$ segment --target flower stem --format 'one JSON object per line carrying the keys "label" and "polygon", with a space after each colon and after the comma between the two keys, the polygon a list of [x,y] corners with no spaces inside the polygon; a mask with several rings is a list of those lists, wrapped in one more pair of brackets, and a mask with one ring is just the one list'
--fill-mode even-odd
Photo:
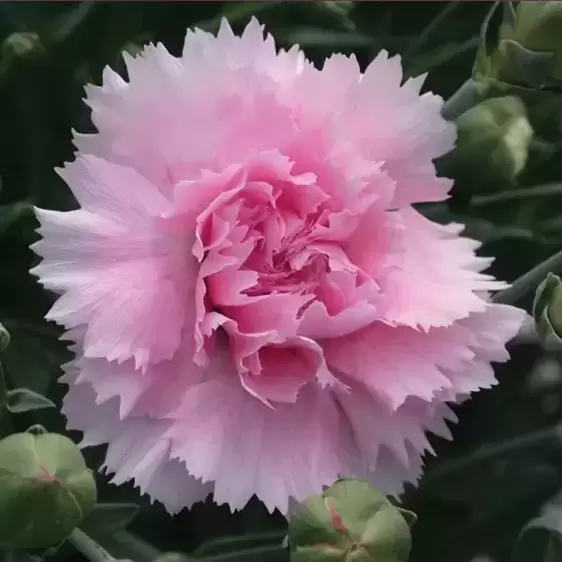
{"label": "flower stem", "polygon": [[562,250],[544,261],[514,281],[510,287],[497,293],[492,297],[492,301],[496,303],[508,304],[512,304],[519,301],[523,297],[530,291],[535,289],[548,273],[562,270]]}
{"label": "flower stem", "polygon": [[289,562],[288,549],[280,545],[274,546],[269,546],[247,549],[201,558],[201,562],[234,562],[238,561],[249,562],[263,562],[265,559],[268,562]]}
{"label": "flower stem", "polygon": [[466,111],[478,103],[478,94],[475,82],[471,77],[446,101],[442,109],[441,114],[446,120],[453,121]]}
{"label": "flower stem", "polygon": [[523,199],[562,196],[562,183],[553,183],[528,187],[486,195],[474,196],[471,200],[471,206],[478,207],[496,204],[500,203],[517,201]]}
{"label": "flower stem", "polygon": [[91,562],[116,562],[115,558],[95,541],[88,536],[88,535],[78,528],[75,528],[68,539],[71,544],[87,559]]}

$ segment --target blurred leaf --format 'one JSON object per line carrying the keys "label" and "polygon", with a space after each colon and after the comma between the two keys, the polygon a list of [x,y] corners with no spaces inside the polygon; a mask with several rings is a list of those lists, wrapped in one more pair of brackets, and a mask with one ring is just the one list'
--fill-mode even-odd
{"label": "blurred leaf", "polygon": [[474,196],[471,200],[471,206],[474,207],[496,204],[501,204],[512,201],[523,200],[529,198],[544,198],[562,196],[562,183],[556,183],[554,184],[540,185],[529,187],[514,189],[508,191],[485,195]]}
{"label": "blurred leaf", "polygon": [[74,33],[75,33],[88,17],[96,10],[99,5],[98,3],[90,0],[86,0],[78,3],[74,6],[66,10],[61,15],[57,16],[53,22],[49,22],[48,28],[45,33],[48,39],[52,43],[61,43],[65,41]]}
{"label": "blurred leaf", "polygon": [[281,545],[283,540],[286,536],[286,532],[272,531],[274,532],[247,533],[241,536],[229,537],[221,537],[204,543],[197,548],[192,554],[197,557],[208,557],[227,552],[231,552],[269,545]]}
{"label": "blurred leaf", "polygon": [[3,562],[43,562],[44,558],[36,554],[33,554],[24,550],[7,549],[3,553],[0,549],[0,560]]}
{"label": "blurred leaf", "polygon": [[560,562],[562,559],[562,506],[560,502],[560,495],[551,502],[544,507],[540,516],[530,522],[522,531],[514,547],[511,559],[511,562]]}
{"label": "blurred leaf", "polygon": [[[444,8],[439,11],[437,15],[413,41],[408,50],[404,53],[403,58],[407,61],[409,60],[421,51],[423,46],[429,41],[436,30],[442,25],[445,20],[451,16],[459,5],[459,0],[454,0],[446,3]],[[407,74],[411,75],[408,64],[406,67]]]}
{"label": "blurred leaf", "polygon": [[110,535],[97,533],[90,526],[90,531],[94,539],[114,556],[118,559],[134,560],[136,562],[154,562],[155,559],[162,555],[162,552],[146,540],[127,530],[119,530]]}
{"label": "blurred leaf", "polygon": [[11,204],[0,206],[0,235],[4,233],[9,228],[23,217],[31,215],[33,213],[33,209],[32,205],[25,201],[22,201]]}
{"label": "blurred leaf", "polygon": [[223,8],[220,14],[210,20],[197,23],[193,26],[209,32],[215,32],[219,29],[222,19],[225,18],[232,25],[249,20],[252,16],[273,8],[283,3],[280,1],[273,0],[268,2],[238,2],[230,4]]}
{"label": "blurred leaf", "polygon": [[289,562],[289,557],[287,549],[280,546],[267,546],[263,547],[259,547],[221,554],[203,558],[193,559],[193,562],[199,560],[203,562]]}
{"label": "blurred leaf", "polygon": [[41,394],[46,394],[48,389],[55,377],[60,371],[60,366],[64,361],[64,346],[57,340],[58,332],[49,325],[27,323],[12,319],[5,319],[5,324],[11,335],[11,343],[4,355],[4,365],[7,376],[13,387],[20,387],[27,388]]}
{"label": "blurred leaf", "polygon": [[86,534],[97,537],[101,535],[111,536],[117,532],[125,529],[133,520],[139,512],[139,505],[131,503],[98,503],[92,511],[81,524],[80,527]]}
{"label": "blurred leaf", "polygon": [[371,45],[372,41],[371,37],[359,33],[315,28],[302,28],[288,30],[284,36],[284,42],[290,44],[299,44],[302,48],[323,47],[330,47],[337,51],[339,49],[349,49],[367,47]]}
{"label": "blurred leaf", "polygon": [[478,37],[474,36],[460,43],[454,42],[450,42],[439,46],[427,53],[413,57],[411,64],[408,68],[407,72],[407,76],[417,76],[443,65],[449,62],[459,56],[476,49],[479,41]]}
{"label": "blurred leaf", "polygon": [[55,407],[55,404],[51,400],[40,394],[25,388],[17,388],[7,392],[6,399],[6,408],[10,413],[15,414],[27,412],[42,409]]}

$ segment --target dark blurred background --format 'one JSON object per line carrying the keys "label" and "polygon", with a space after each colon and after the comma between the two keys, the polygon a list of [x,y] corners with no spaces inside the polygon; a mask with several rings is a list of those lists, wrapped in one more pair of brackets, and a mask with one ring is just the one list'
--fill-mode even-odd
{"label": "dark blurred background", "polygon": [[[36,239],[32,205],[55,209],[71,209],[75,202],[52,168],[72,158],[71,129],[91,131],[88,108],[82,102],[84,83],[98,83],[105,64],[124,72],[120,51],[134,51],[147,41],[162,41],[173,54],[180,54],[186,27],[197,26],[215,32],[223,15],[239,31],[254,13],[283,47],[299,43],[309,58],[321,65],[324,58],[334,52],[355,53],[363,68],[381,48],[402,55],[406,74],[430,73],[425,86],[448,99],[470,75],[478,43],[480,26],[490,6],[484,2],[171,2],[4,2],[0,3],[0,41],[3,45],[0,67],[0,319],[12,333],[12,343],[3,362],[12,386],[26,386],[59,401],[62,389],[55,383],[68,352],[57,341],[57,329],[41,320],[51,299],[27,273],[34,260],[27,246]],[[418,514],[411,562],[501,562],[511,560],[518,534],[548,500],[557,509],[556,493],[562,486],[562,449],[558,426],[562,417],[560,355],[530,342],[513,345],[513,361],[497,370],[501,384],[457,408],[460,422],[454,429],[455,443],[435,442],[438,458],[428,458],[427,474],[418,490],[409,490],[404,497],[405,506]],[[474,187],[476,200],[465,196],[437,209],[435,219],[465,221],[471,235],[485,242],[481,253],[497,257],[493,270],[496,275],[510,281],[560,248],[560,217],[552,208],[557,199],[549,199],[550,219],[558,224],[545,231],[539,203],[490,201]],[[257,501],[233,516],[226,508],[205,504],[171,519],[159,505],[151,506],[130,487],[113,488],[100,477],[101,500],[139,502],[143,507],[130,530],[159,549],[190,552],[206,540],[223,535],[256,533],[284,528],[284,519],[269,515]],[[62,430],[63,422],[55,412],[18,417],[16,429],[40,422],[53,430]],[[90,467],[100,466],[103,451],[87,451]],[[56,555],[60,560],[77,556],[64,548]],[[549,180],[536,175],[526,178],[528,185]],[[524,562],[554,562],[555,558],[538,557]]]}

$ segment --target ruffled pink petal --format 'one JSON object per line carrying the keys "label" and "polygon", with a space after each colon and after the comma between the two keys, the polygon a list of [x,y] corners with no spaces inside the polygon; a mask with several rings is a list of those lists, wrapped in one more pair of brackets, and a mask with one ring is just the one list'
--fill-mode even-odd
{"label": "ruffled pink petal", "polygon": [[473,392],[491,386],[496,380],[488,361],[506,361],[505,342],[515,336],[525,317],[524,311],[511,307],[488,304],[485,312],[473,315],[447,328],[433,328],[425,332],[405,326],[392,326],[378,322],[347,336],[327,341],[323,345],[328,366],[336,372],[340,372],[360,382],[393,410],[397,409],[411,396],[431,402],[437,395],[447,394],[450,400],[456,400],[456,395]]}
{"label": "ruffled pink petal", "polygon": [[96,404],[96,394],[88,383],[73,383],[65,398],[62,411],[67,419],[67,428],[85,433],[80,446],[88,446],[109,443],[104,467],[107,472],[114,475],[111,482],[118,485],[130,480],[152,499],[160,501],[170,513],[177,513],[182,509],[206,498],[212,491],[212,485],[204,484],[189,473],[181,462],[170,458],[170,441],[163,436],[170,425],[170,420],[156,419],[145,416],[128,418],[122,421],[119,415],[119,398],[114,398],[102,404]]}
{"label": "ruffled pink petal", "polygon": [[392,213],[395,219],[394,234],[394,253],[387,258],[386,272],[378,277],[377,281],[384,296],[384,303],[380,309],[381,318],[389,323],[408,325],[426,330],[433,326],[448,326],[453,322],[472,313],[484,312],[487,306],[485,299],[480,295],[484,292],[505,288],[505,284],[480,272],[490,264],[490,259],[476,256],[475,251],[479,246],[479,242],[458,236],[462,227],[455,225],[443,226],[430,222],[411,207]]}
{"label": "ruffled pink petal", "polygon": [[412,397],[395,411],[391,411],[370,394],[361,389],[361,385],[351,385],[351,392],[338,393],[338,402],[345,419],[342,423],[346,433],[345,450],[341,455],[346,459],[350,474],[364,478],[372,483],[381,491],[395,495],[401,493],[405,482],[416,483],[421,474],[424,453],[433,451],[427,438],[426,432],[431,432],[444,438],[451,439],[451,434],[447,426],[447,421],[456,421],[454,414],[442,402],[428,403]]}
{"label": "ruffled pink petal", "polygon": [[[173,415],[174,424],[165,435],[172,440],[172,457],[185,462],[187,468],[195,477],[214,482],[214,500],[218,503],[228,503],[232,509],[241,509],[255,493],[271,512],[276,508],[283,512],[287,512],[289,496],[301,501],[311,494],[320,492],[323,486],[331,484],[341,471],[339,452],[339,414],[330,393],[322,392],[309,385],[302,388],[297,401],[292,404],[278,404],[272,409],[246,392],[235,377],[214,377],[184,393],[182,404]],[[214,360],[219,364],[223,361],[215,354]],[[225,367],[216,367],[222,372]]]}
{"label": "ruffled pink petal", "polygon": [[104,206],[104,214],[95,214],[87,210],[64,212],[35,210],[41,225],[38,232],[44,237],[31,248],[44,259],[33,271],[43,285],[61,295],[46,317],[68,328],[85,325],[84,351],[87,356],[123,361],[133,357],[139,367],[151,362],[171,358],[178,347],[188,305],[183,294],[183,288],[193,276],[185,242],[180,238],[164,235],[148,217],[142,220],[136,217],[137,210],[120,212],[119,223],[108,217],[120,209],[111,210],[109,205]]}

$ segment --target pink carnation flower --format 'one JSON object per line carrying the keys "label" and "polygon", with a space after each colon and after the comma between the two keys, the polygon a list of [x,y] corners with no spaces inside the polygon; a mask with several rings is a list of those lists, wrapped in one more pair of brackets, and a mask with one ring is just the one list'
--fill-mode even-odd
{"label": "pink carnation flower", "polygon": [[64,378],[70,387],[63,408],[70,428],[84,432],[84,445],[109,444],[105,466],[117,484],[130,480],[173,513],[212,493],[215,501],[240,510],[254,494],[271,510],[287,511],[290,498],[299,501],[342,476],[355,475],[369,480],[381,490],[395,495],[421,475],[423,453],[431,450],[426,431],[449,437],[446,421],[455,419],[447,404],[495,383],[491,362],[508,360],[505,345],[519,330],[524,312],[490,302],[487,293],[505,286],[482,272],[491,261],[474,255],[479,243],[459,236],[460,225],[440,226],[424,218],[411,204],[446,199],[452,181],[437,177],[432,160],[453,148],[455,128],[441,118],[442,99],[429,93],[420,95],[423,77],[403,81],[400,59],[381,52],[362,75],[355,58],[334,54],[319,71],[295,48],[279,52],[255,19],[238,38],[224,20],[217,37],[200,30],[188,31],[182,56],[176,59],[161,44],[147,46],[137,58],[125,54],[128,82],[106,67],[102,87],[88,86],[87,99],[98,134],[75,136],[77,159],[59,171],[81,206],[72,212],[37,210],[42,238],[33,248],[44,260],[32,272],[59,297],[46,317],[66,327],[77,355]]}

